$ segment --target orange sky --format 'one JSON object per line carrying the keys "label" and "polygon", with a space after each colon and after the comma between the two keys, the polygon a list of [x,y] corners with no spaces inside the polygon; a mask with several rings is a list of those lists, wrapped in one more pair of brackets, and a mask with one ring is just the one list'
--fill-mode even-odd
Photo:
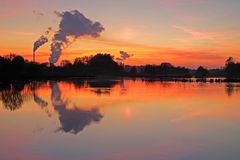
{"label": "orange sky", "polygon": [[[94,54],[99,52],[113,54],[116,58],[120,56],[118,51],[124,51],[135,55],[123,63],[133,65],[154,64],[159,64],[162,62],[170,62],[176,65],[191,67],[195,67],[202,65],[211,68],[223,66],[226,59],[231,56],[235,57],[236,59],[240,58],[240,50],[239,46],[240,40],[240,27],[238,10],[240,7],[240,2],[236,0],[206,0],[202,1],[192,0],[174,0],[170,1],[162,0],[124,0],[120,2],[116,0],[110,1],[100,1],[94,0],[91,2],[84,0],[81,1],[53,0],[50,5],[47,0],[22,0],[21,2],[16,0],[3,0],[0,10],[0,55],[5,55],[13,52],[22,55],[29,60],[32,59],[32,49],[34,41],[50,26],[56,31],[60,20],[53,12],[56,11],[66,11],[76,9],[93,21],[98,21],[104,26],[105,30],[99,38],[95,38],[83,37],[77,40],[67,48],[64,49],[60,61],[64,59],[72,60],[77,57]],[[40,62],[48,62],[50,51],[49,43],[38,50],[36,59]]]}

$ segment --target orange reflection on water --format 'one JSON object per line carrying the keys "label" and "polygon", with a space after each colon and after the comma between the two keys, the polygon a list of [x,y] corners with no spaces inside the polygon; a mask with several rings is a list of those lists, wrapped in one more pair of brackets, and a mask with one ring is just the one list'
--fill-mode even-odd
{"label": "orange reflection on water", "polygon": [[[0,115],[0,125],[3,132],[0,133],[0,141],[5,144],[8,144],[9,148],[13,147],[15,152],[21,157],[26,157],[42,159],[67,159],[69,154],[77,159],[85,160],[126,159],[136,160],[143,159],[167,159],[176,160],[187,157],[194,156],[188,159],[194,159],[203,155],[208,158],[221,160],[232,154],[238,157],[238,152],[228,152],[228,147],[236,148],[240,147],[239,139],[240,127],[237,127],[240,121],[239,92],[239,84],[209,83],[192,83],[170,82],[148,81],[140,79],[134,80],[109,80],[103,79],[101,80],[75,80],[58,82],[54,81],[45,82],[40,85],[32,84],[26,84],[23,90],[12,89],[11,91],[5,90],[0,91],[1,104]],[[15,147],[16,136],[24,140],[19,142],[23,147],[25,152],[19,147]],[[5,156],[8,152],[0,146],[0,154]],[[3,95],[12,93],[12,98],[4,99]],[[16,102],[21,102],[17,108],[12,108]],[[209,155],[209,151],[214,154],[217,149],[218,155]],[[16,158],[10,155],[4,157],[9,159]],[[32,143],[23,143],[28,140]],[[216,148],[216,146],[222,146],[222,148]],[[12,133],[9,135],[5,133]],[[53,150],[58,152],[51,152]]]}

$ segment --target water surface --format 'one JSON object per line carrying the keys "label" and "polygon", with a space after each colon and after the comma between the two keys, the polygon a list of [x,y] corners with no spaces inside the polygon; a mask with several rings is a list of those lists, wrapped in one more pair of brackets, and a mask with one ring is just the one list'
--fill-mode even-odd
{"label": "water surface", "polygon": [[193,83],[171,82],[151,82],[143,80],[126,80],[86,80],[54,81],[6,84],[0,86],[0,94],[0,159],[7,160],[77,160],[193,160],[201,160],[205,159],[212,160],[240,160],[240,85],[232,83]]}

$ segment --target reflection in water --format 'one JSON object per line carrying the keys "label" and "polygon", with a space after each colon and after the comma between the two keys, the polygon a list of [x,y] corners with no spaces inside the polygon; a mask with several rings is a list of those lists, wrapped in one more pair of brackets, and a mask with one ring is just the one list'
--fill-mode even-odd
{"label": "reflection in water", "polygon": [[[92,109],[88,110],[82,109],[78,106],[76,106],[72,109],[67,108],[69,105],[68,101],[63,99],[62,95],[57,82],[51,82],[50,84],[52,92],[51,98],[54,109],[59,114],[59,118],[61,125],[60,130],[71,133],[76,134],[83,130],[87,126],[94,122],[99,122],[103,117],[103,115],[99,113],[99,109]],[[43,86],[43,83],[32,82],[25,86],[20,83],[17,85],[12,84],[4,85],[0,85],[0,99],[4,107],[5,108],[11,111],[14,111],[20,108],[25,102],[31,98],[33,98],[33,101],[45,111],[50,118],[51,114],[48,107],[48,102],[42,99],[35,91]],[[75,82],[78,87],[83,85],[84,83],[82,80],[81,83]]]}
{"label": "reflection in water", "polygon": [[107,79],[95,80],[79,80],[75,79],[77,80],[71,80],[66,82],[74,85],[75,89],[79,89],[77,90],[84,88],[91,88],[91,91],[97,95],[99,96],[104,95],[109,95],[111,94],[111,90],[116,86],[119,85],[121,89],[121,94],[122,94],[126,93],[126,89],[124,85],[124,80],[111,80]]}
{"label": "reflection in water", "polygon": [[119,85],[120,83],[121,89],[124,89],[123,81],[115,80],[98,80],[96,81],[89,81],[87,82],[88,86],[89,87],[90,87],[92,92],[93,92],[97,95],[101,96],[102,95],[110,95],[111,91],[111,89],[117,85]]}
{"label": "reflection in water", "polygon": [[79,133],[81,131],[87,126],[91,124],[93,122],[99,122],[103,117],[99,112],[97,109],[85,110],[81,109],[78,107],[74,107],[74,109],[67,109],[68,102],[62,98],[60,89],[59,88],[57,83],[55,82],[51,82],[50,84],[52,91],[52,93],[51,98],[54,109],[59,113],[59,119],[62,126],[59,130],[63,130],[65,132],[69,132],[75,134]]}
{"label": "reflection in water", "polygon": [[36,90],[41,89],[45,86],[46,82],[31,82],[29,85],[29,87],[33,93],[33,100],[35,103],[36,104],[42,108],[48,116],[49,117],[53,116],[52,115],[52,114],[49,110],[48,106],[48,102],[41,98],[36,92]]}
{"label": "reflection in water", "polygon": [[119,84],[119,81],[115,80],[116,81],[112,80],[105,80],[103,81],[88,81],[88,84],[90,88],[112,88],[116,85]]}
{"label": "reflection in water", "polygon": [[18,109],[23,105],[24,101],[26,101],[29,97],[29,92],[26,90],[24,90],[24,84],[19,83],[17,84],[9,84],[5,85],[3,84],[1,85],[0,96],[3,106],[7,109],[11,111],[14,111]]}
{"label": "reflection in water", "polygon": [[226,92],[228,96],[232,96],[233,92],[234,92],[234,88],[233,84],[229,83],[227,84],[226,85]]}
{"label": "reflection in water", "polygon": [[101,95],[110,95],[111,89],[113,87],[118,84],[118,81],[90,81],[89,80],[88,85],[95,94],[100,96]]}
{"label": "reflection in water", "polygon": [[235,92],[240,92],[240,85],[232,83],[227,83],[225,86],[225,90],[228,96],[232,96]]}
{"label": "reflection in water", "polygon": [[[57,112],[61,126],[59,130],[63,131],[67,133],[71,133],[76,134],[83,130],[87,126],[91,124],[91,123],[98,122],[103,118],[102,114],[100,113],[98,109],[82,109],[82,107],[77,106],[71,107],[69,101],[63,98],[59,87],[57,82],[50,82],[50,87],[52,92],[51,99],[54,110]],[[33,101],[39,106],[51,117],[49,103],[36,93],[35,90],[43,88],[47,86],[45,82],[32,82],[28,84],[20,83],[14,84],[0,85],[0,100],[2,101],[3,107],[11,111],[14,111],[20,108],[25,102],[31,98],[33,98]],[[110,95],[111,91],[119,87],[120,89],[120,95],[126,94],[126,87],[123,80],[84,80],[75,80],[67,83],[71,83],[74,85],[75,89],[90,88],[90,91],[98,95]],[[143,84],[144,84],[148,87],[154,87],[159,86],[163,89],[167,89],[169,90],[174,88],[174,83],[166,82],[162,82],[146,80],[142,79]],[[232,96],[235,92],[236,93],[240,92],[240,84],[228,83],[225,86],[225,91],[228,96]],[[207,87],[207,84],[203,83],[198,83],[198,88]],[[140,82],[136,80],[137,81],[131,81],[132,84]],[[184,84],[182,82],[179,86]]]}
{"label": "reflection in water", "polygon": [[166,89],[171,87],[172,85],[172,83],[167,81],[164,81],[160,83],[159,82],[158,80],[150,79],[142,79],[142,83],[143,81],[146,85],[147,86],[152,86],[159,85],[163,88],[167,88]]}
{"label": "reflection in water", "polygon": [[34,102],[43,109],[44,109],[45,113],[49,116],[47,117],[51,117],[52,115],[48,108],[48,102],[47,102],[38,96],[35,92],[35,91],[34,89],[33,98]]}
{"label": "reflection in water", "polygon": [[68,81],[68,83],[73,84],[76,89],[80,89],[84,87],[85,85],[85,81],[81,80],[70,80],[72,81]]}
{"label": "reflection in water", "polygon": [[[22,96],[23,107],[19,111],[14,113],[0,109],[0,124],[1,128],[0,137],[0,151],[1,159],[6,160],[16,159],[23,160],[27,159],[50,160],[56,159],[59,160],[71,159],[92,160],[104,160],[108,159],[119,160],[157,160],[161,159],[172,160],[209,160],[223,160],[227,159],[238,160],[240,156],[239,150],[240,146],[239,136],[240,132],[240,115],[239,98],[240,84],[234,83],[229,84],[219,83],[194,83],[147,81],[136,79],[135,81],[129,80],[124,80],[112,85],[103,85],[105,82],[100,85],[95,84],[90,86],[89,81],[83,80],[74,83],[68,82],[45,82],[38,90],[38,87],[31,87],[32,83],[25,85],[24,90],[14,85],[3,86],[0,90],[0,95],[4,90],[16,95],[15,91]],[[91,91],[98,88],[110,90],[110,95],[104,95],[98,96]],[[27,89],[32,100],[24,104]],[[47,108],[53,115],[50,119],[43,113]],[[99,121],[102,121],[96,127],[86,128]],[[99,110],[90,108],[97,105]],[[52,133],[57,128],[58,134]],[[62,132],[69,135],[61,136]],[[105,116],[103,121],[101,113]],[[231,97],[226,96],[228,92]],[[40,106],[33,105],[36,103]],[[80,132],[84,129],[84,133]]]}
{"label": "reflection in water", "polygon": [[41,98],[35,93],[33,95],[34,102],[37,104],[42,108],[46,108],[48,106],[48,102],[45,101]]}

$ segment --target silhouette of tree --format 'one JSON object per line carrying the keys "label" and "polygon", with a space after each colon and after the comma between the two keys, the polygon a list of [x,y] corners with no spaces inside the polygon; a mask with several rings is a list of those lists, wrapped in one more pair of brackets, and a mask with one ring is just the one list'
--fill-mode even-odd
{"label": "silhouette of tree", "polygon": [[89,61],[95,56],[91,55],[89,56],[85,56],[78,58],[75,59],[79,59],[81,62],[85,64],[85,65],[89,63]]}
{"label": "silhouette of tree", "polygon": [[60,64],[62,65],[60,66],[67,67],[69,67],[67,68],[72,67],[72,63],[68,60],[62,60]]}
{"label": "silhouette of tree", "polygon": [[73,65],[74,69],[76,72],[77,73],[81,74],[82,73],[83,74],[86,70],[87,60],[88,62],[87,58],[76,58],[74,61]]}
{"label": "silhouette of tree", "polygon": [[100,74],[108,74],[115,75],[121,72],[121,67],[113,60],[113,56],[112,56],[109,54],[101,54],[99,53],[91,58],[88,63],[89,70],[91,73]]}
{"label": "silhouette of tree", "polygon": [[209,72],[208,71],[207,69],[201,66],[199,67],[198,68],[196,72],[196,77],[201,78],[203,78],[207,76]]}
{"label": "silhouette of tree", "polygon": [[0,72],[2,77],[5,77],[9,72],[10,62],[12,62],[8,59],[4,57],[1,57],[0,55]]}
{"label": "silhouette of tree", "polygon": [[189,70],[183,67],[176,67],[169,63],[163,63],[159,65],[146,65],[144,69],[144,73],[153,75],[168,76],[187,76],[189,74]]}
{"label": "silhouette of tree", "polygon": [[229,57],[226,61],[226,65],[233,64],[234,62],[234,61],[233,57]]}
{"label": "silhouette of tree", "polygon": [[235,78],[235,77],[239,78],[240,76],[240,63],[237,62],[237,64],[231,56],[230,58],[229,58],[226,60],[225,69],[226,76],[230,78]]}
{"label": "silhouette of tree", "polygon": [[136,66],[135,66],[131,67],[131,68],[129,72],[131,74],[137,74],[137,70]]}
{"label": "silhouette of tree", "polygon": [[15,56],[12,60],[11,62],[14,68],[18,69],[20,69],[18,70],[23,69],[25,61],[23,57],[21,56]]}
{"label": "silhouette of tree", "polygon": [[148,74],[156,74],[157,73],[156,68],[156,66],[152,65],[146,65],[144,69],[144,72]]}
{"label": "silhouette of tree", "polygon": [[10,54],[5,56],[5,58],[10,60],[11,62],[17,55],[14,53],[10,53]]}
{"label": "silhouette of tree", "polygon": [[86,65],[85,64],[82,59],[83,58],[76,58],[74,61],[73,65],[77,67],[82,68]]}

